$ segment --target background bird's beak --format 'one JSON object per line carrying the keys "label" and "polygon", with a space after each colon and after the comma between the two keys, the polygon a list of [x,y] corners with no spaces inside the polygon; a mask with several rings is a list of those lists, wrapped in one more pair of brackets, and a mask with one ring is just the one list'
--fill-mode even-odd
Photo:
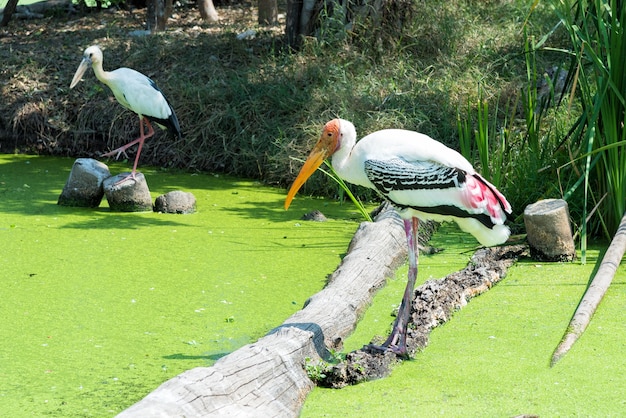
{"label": "background bird's beak", "polygon": [[85,72],[91,65],[91,60],[88,58],[83,58],[74,76],[70,85],[70,89],[74,87],[81,79],[83,76]]}
{"label": "background bird's beak", "polygon": [[284,206],[285,210],[288,209],[295,195],[306,181],[315,171],[331,153],[324,142],[321,139],[316,145],[309,155],[289,191]]}

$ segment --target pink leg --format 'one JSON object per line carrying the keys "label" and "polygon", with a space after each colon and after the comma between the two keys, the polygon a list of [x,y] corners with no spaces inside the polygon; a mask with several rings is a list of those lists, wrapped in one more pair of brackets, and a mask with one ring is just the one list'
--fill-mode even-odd
{"label": "pink leg", "polygon": [[[140,121],[140,136],[136,139],[125,145],[101,156],[111,156],[115,155],[115,158],[117,158],[123,153],[125,153],[125,150],[137,143],[139,144],[136,156],[132,170],[130,175],[117,182],[116,184],[122,183],[129,178],[135,178],[136,170],[138,163],[139,158],[145,139],[149,138],[154,135],[154,130],[147,118],[141,116]],[[148,132],[144,134],[144,121],[148,128]]]}
{"label": "pink leg", "polygon": [[407,350],[406,341],[407,333],[407,329],[410,318],[411,304],[417,276],[418,268],[418,232],[419,222],[418,218],[414,217],[410,220],[404,220],[404,224],[408,247],[408,254],[409,266],[407,283],[401,304],[391,333],[387,340],[380,346],[371,346],[374,348],[391,351],[400,356],[407,356]]}
{"label": "pink leg", "polygon": [[117,159],[119,158],[121,154],[123,154],[128,158],[125,151],[130,147],[134,145],[140,141],[140,138],[138,138],[125,145],[107,153],[100,155],[103,157],[109,157],[114,156],[116,160]]}
{"label": "pink leg", "polygon": [[132,175],[134,179],[134,177],[138,163],[139,158],[145,139],[149,138],[154,135],[154,131],[148,119],[143,118],[148,128],[148,133],[144,135],[143,130],[143,124],[140,120],[140,133],[139,144],[135,160],[132,171]]}

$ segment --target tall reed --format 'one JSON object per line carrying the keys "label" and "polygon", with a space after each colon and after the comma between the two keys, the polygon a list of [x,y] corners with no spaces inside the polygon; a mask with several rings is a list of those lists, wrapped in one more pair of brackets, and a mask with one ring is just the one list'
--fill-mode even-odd
{"label": "tall reed", "polygon": [[[577,77],[573,80],[577,86],[582,106],[582,116],[574,130],[574,137],[579,145],[579,153],[583,155],[580,180],[575,184],[584,186],[584,207],[581,234],[581,244],[583,251],[586,245],[587,225],[587,213],[590,207],[598,202],[600,223],[609,236],[615,232],[626,209],[626,154],[622,148],[626,143],[626,134],[624,127],[626,120],[626,104],[624,98],[626,87],[626,33],[623,26],[626,21],[626,3],[622,1],[592,0],[579,0],[574,2],[567,0],[553,0],[552,6],[561,23],[567,31],[571,42],[571,51],[565,51],[572,59],[572,66],[576,71]],[[572,196],[573,187],[566,196]]]}

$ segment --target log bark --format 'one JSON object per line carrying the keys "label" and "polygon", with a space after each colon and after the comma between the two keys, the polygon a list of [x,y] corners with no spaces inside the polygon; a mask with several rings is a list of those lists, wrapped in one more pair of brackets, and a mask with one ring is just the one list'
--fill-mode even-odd
{"label": "log bark", "polygon": [[339,350],[345,338],[352,332],[365,309],[369,306],[376,291],[383,287],[386,281],[405,260],[407,248],[402,222],[394,210],[388,207],[376,217],[376,222],[363,222],[352,239],[347,254],[324,289],[309,299],[303,308],[254,344],[249,344],[217,361],[212,367],[194,368],[164,383],[139,402],[121,413],[118,417],[178,417],[239,416],[296,417],[308,393],[315,386],[305,371],[306,360],[317,361],[328,357],[328,348]]}
{"label": "log bark", "polygon": [[593,280],[587,289],[569,324],[565,335],[553,354],[551,362],[552,366],[558,362],[569,350],[585,330],[590,322],[592,317],[609,287],[617,269],[626,250],[626,212],[621,221],[615,236],[605,254]]}

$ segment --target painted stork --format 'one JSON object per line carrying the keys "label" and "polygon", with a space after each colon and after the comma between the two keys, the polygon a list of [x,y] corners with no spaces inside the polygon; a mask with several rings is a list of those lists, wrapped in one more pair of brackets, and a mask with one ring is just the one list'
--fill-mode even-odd
{"label": "painted stork", "polygon": [[[127,68],[120,68],[110,72],[103,70],[103,54],[99,46],[91,46],[84,50],[83,58],[70,84],[70,89],[74,87],[81,79],[87,69],[91,66],[97,78],[110,88],[118,102],[126,108],[134,112],[139,116],[140,137],[125,145],[110,152],[103,154],[104,157],[115,156],[116,159],[130,147],[139,143],[132,171],[130,175],[118,182],[122,182],[129,178],[134,179],[139,158],[145,139],[149,138],[155,134],[150,121],[154,122],[163,129],[166,129],[179,138],[183,138],[179,123],[174,110],[154,81],[140,72]],[[144,133],[144,123],[149,132]]]}
{"label": "painted stork", "polygon": [[511,232],[504,224],[512,208],[503,195],[491,184],[475,172],[471,164],[460,154],[426,135],[407,130],[389,129],[378,131],[364,137],[358,143],[354,125],[347,120],[335,119],[325,125],[321,136],[305,162],[289,191],[284,206],[287,210],[298,190],[327,157],[332,156],[332,166],[341,178],[351,183],[374,189],[393,205],[403,219],[408,246],[409,269],[407,286],[390,336],[378,349],[391,351],[400,356],[407,356],[406,337],[412,297],[417,275],[418,254],[417,239],[419,220],[455,221],[462,230],[472,234],[482,245],[491,246],[505,243]]}

